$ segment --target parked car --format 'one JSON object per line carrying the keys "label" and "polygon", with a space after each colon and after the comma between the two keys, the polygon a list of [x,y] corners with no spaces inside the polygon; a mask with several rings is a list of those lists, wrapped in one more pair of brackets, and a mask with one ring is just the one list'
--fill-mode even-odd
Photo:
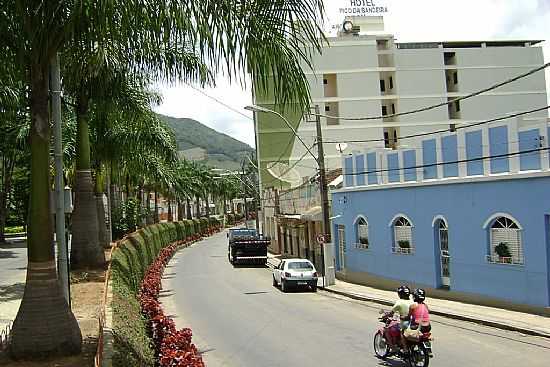
{"label": "parked car", "polygon": [[281,261],[279,265],[273,269],[273,286],[280,286],[282,291],[285,292],[292,287],[296,288],[301,287],[309,287],[313,292],[317,291],[318,274],[313,264],[308,259],[286,259]]}

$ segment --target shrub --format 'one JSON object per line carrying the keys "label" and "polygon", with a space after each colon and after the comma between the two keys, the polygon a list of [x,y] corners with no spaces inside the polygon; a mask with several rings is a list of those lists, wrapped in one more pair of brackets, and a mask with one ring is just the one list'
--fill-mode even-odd
{"label": "shrub", "polygon": [[112,211],[112,230],[114,239],[120,239],[137,229],[139,225],[145,217],[145,212],[137,200],[131,198],[122,203]]}
{"label": "shrub", "polygon": [[208,230],[209,224],[209,219],[205,217],[202,217],[198,220],[200,220],[200,233],[204,233]]}
{"label": "shrub", "polygon": [[398,243],[399,247],[403,249],[409,249],[410,247],[410,242],[407,240],[399,240]]}
{"label": "shrub", "polygon": [[495,247],[495,251],[498,255],[499,257],[504,258],[508,258],[512,257],[508,244],[505,242],[501,242],[496,246]]}
{"label": "shrub", "polygon": [[22,226],[7,226],[9,227],[5,227],[5,233],[8,234],[19,233],[23,233],[25,232],[25,228]]}

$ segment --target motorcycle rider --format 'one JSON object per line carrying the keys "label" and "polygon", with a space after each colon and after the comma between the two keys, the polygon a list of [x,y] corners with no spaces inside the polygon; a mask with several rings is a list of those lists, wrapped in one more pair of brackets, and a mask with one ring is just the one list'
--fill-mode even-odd
{"label": "motorcycle rider", "polygon": [[[421,333],[428,333],[431,331],[431,327],[429,311],[428,306],[424,303],[426,296],[426,291],[420,288],[416,288],[413,293],[413,299],[414,303],[410,307],[410,325],[412,329],[419,328]],[[433,354],[430,347],[429,354],[432,359],[433,358]]]}
{"label": "motorcycle rider", "polygon": [[398,313],[400,318],[399,330],[400,334],[400,343],[404,351],[408,350],[407,349],[406,341],[403,335],[403,331],[409,326],[409,315],[410,307],[413,303],[410,299],[411,292],[409,287],[405,285],[401,285],[397,290],[397,293],[399,298],[396,302],[392,308],[393,314]]}
{"label": "motorcycle rider", "polygon": [[427,333],[431,331],[431,327],[430,320],[429,310],[427,306],[424,302],[426,297],[426,292],[420,288],[416,288],[413,293],[413,299],[414,303],[410,307],[411,324],[418,325],[422,333]]}

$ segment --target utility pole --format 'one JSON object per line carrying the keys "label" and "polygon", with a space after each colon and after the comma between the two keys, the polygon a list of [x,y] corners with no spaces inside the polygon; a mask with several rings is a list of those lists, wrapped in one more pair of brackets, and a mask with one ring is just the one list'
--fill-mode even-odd
{"label": "utility pole", "polygon": [[317,135],[317,144],[318,152],[317,161],[319,168],[319,181],[321,200],[321,205],[323,221],[323,233],[324,241],[321,245],[322,270],[323,282],[323,288],[325,285],[325,267],[324,244],[326,242],[330,242],[330,231],[329,208],[328,195],[326,177],[322,136],[319,105],[315,105],[315,112]]}
{"label": "utility pole", "polygon": [[245,224],[248,219],[248,215],[247,200],[247,194],[246,185],[244,180],[245,174],[245,162],[243,158],[242,165],[242,174],[241,181],[243,185],[243,192],[244,202],[245,220]]}
{"label": "utility pole", "polygon": [[60,72],[59,55],[57,54],[50,60],[51,94],[52,114],[54,126],[54,150],[55,172],[55,186],[56,240],[58,255],[58,277],[64,297],[70,307],[71,303],[70,298],[69,271],[68,260],[68,250],[66,245],[65,232],[65,214],[64,191],[63,166],[62,136],[61,123],[61,93]]}

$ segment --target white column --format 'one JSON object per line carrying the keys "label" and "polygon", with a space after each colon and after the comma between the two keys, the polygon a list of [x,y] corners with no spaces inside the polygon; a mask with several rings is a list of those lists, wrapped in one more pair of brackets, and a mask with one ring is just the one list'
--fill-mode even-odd
{"label": "white column", "polygon": [[[422,140],[417,138],[414,142],[416,155],[416,160],[415,165],[417,166],[421,166],[424,164],[423,161],[423,157]],[[417,168],[416,171],[417,181],[420,182],[424,180],[424,169],[422,168]]]}
{"label": "white column", "polygon": [[[508,125],[508,153],[515,153],[519,151],[519,149],[518,121],[513,119]],[[519,172],[520,168],[520,155],[516,154],[508,157],[509,161],[509,169],[510,173],[515,173]]]}
{"label": "white column", "polygon": [[[549,138],[548,133],[548,124],[545,120],[545,122],[541,123],[539,127],[539,134],[541,141],[541,145],[540,143],[541,148],[549,148],[550,146]],[[541,170],[550,170],[550,150],[544,150],[540,152],[541,160]]]}
{"label": "white column", "polygon": [[441,136],[437,136],[435,137],[436,147],[436,159],[437,167],[436,165],[437,171],[437,178],[440,179],[444,177],[443,172],[443,164],[439,164],[443,162],[442,145],[442,143]]}
{"label": "white column", "polygon": [[382,173],[381,171],[379,183],[382,184],[387,184],[389,180],[388,179],[388,173],[387,168],[388,170],[387,159],[387,155],[386,150],[381,150],[383,151],[377,152],[377,156],[379,159],[380,165],[379,163],[380,169],[384,171]]}
{"label": "white column", "polygon": [[353,151],[355,152],[352,152],[352,171],[353,175],[351,176],[352,180],[352,186],[357,186],[357,173],[356,160],[357,152]]}
{"label": "white column", "polygon": [[398,165],[399,171],[398,171],[400,179],[400,181],[402,184],[405,180],[405,171],[404,166],[405,168],[403,156],[403,151],[401,148],[398,152]]}
{"label": "white column", "polygon": [[[466,159],[466,144],[465,133],[464,129],[461,129],[457,131],[457,143],[458,157],[458,161],[462,161]],[[466,162],[462,162],[458,164],[458,169],[459,177],[466,177],[467,175],[467,164]]]}
{"label": "white column", "polygon": [[[485,125],[482,130],[482,157],[486,157],[490,155],[489,142],[489,128]],[[490,159],[485,159],[481,162],[483,162],[483,167],[484,175],[488,175],[491,173],[490,164]]]}

